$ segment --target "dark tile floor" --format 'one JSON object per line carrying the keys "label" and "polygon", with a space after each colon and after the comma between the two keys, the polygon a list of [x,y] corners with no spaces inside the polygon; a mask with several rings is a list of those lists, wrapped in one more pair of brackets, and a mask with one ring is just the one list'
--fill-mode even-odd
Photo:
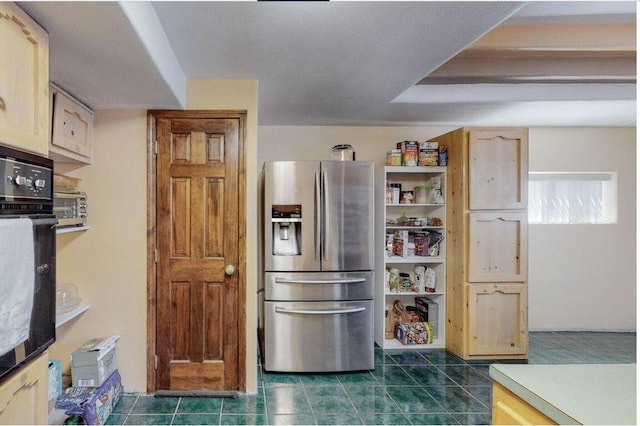
{"label": "dark tile floor", "polygon": [[[375,370],[368,372],[342,374],[304,375],[264,373],[258,366],[258,395],[244,395],[237,398],[157,397],[150,395],[124,394],[109,419],[109,424],[136,424],[181,425],[192,424],[221,425],[254,424],[277,425],[286,424],[325,425],[362,424],[366,425],[473,424],[491,424],[491,383],[488,373],[490,361],[465,361],[443,350],[384,350],[376,348]],[[590,363],[636,363],[636,333],[553,332],[530,332],[530,364]]]}

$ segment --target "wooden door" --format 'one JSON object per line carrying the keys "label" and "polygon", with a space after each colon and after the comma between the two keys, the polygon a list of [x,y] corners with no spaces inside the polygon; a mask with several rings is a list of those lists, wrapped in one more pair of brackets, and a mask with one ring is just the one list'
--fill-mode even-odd
{"label": "wooden door", "polygon": [[518,283],[497,283],[493,284],[467,284],[468,322],[469,326],[468,341],[468,355],[502,356],[507,355],[519,355],[527,353],[528,339],[527,310],[527,285]]}
{"label": "wooden door", "polygon": [[244,231],[243,187],[240,183],[243,140],[244,114],[216,117],[215,111],[208,112],[168,112],[156,115],[157,165],[157,243],[158,255],[156,289],[157,304],[156,331],[157,368],[156,373],[156,390],[180,391],[185,390],[241,390],[244,384],[244,350],[245,344],[244,321],[244,291],[240,277],[244,269],[240,262],[239,241]]}

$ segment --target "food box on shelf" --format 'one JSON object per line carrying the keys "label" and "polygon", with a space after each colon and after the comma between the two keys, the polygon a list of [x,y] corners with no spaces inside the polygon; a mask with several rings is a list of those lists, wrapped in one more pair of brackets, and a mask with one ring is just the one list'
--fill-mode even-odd
{"label": "food box on shelf", "polygon": [[427,297],[415,297],[414,301],[416,307],[427,315],[427,320],[433,328],[434,338],[437,338],[438,322],[438,303]]}
{"label": "food box on shelf", "polygon": [[439,162],[439,145],[437,141],[420,142],[419,163],[420,166],[438,166]]}
{"label": "food box on shelf", "polygon": [[116,342],[120,337],[116,335],[110,337],[93,339],[87,342],[71,354],[71,365],[72,385],[76,387],[94,387],[99,386],[117,369],[116,350]]}
{"label": "food box on shelf", "polygon": [[408,257],[409,239],[409,235],[408,231],[396,231],[393,238],[392,255],[395,256]]}
{"label": "food box on shelf", "polygon": [[410,323],[402,323],[395,326],[394,337],[404,345],[413,344],[425,344],[432,343],[433,337],[433,327],[427,322],[412,322]]}
{"label": "food box on shelf", "polygon": [[416,256],[429,256],[429,232],[422,232],[420,233],[414,233],[415,253]]}

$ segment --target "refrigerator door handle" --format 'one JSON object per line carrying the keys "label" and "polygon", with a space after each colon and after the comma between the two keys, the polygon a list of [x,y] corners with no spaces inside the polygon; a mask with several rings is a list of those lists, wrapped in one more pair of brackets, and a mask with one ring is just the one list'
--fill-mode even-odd
{"label": "refrigerator door handle", "polygon": [[329,216],[328,196],[327,191],[328,186],[327,183],[327,177],[325,172],[322,172],[322,236],[322,261],[326,260],[328,256],[327,251],[327,243],[326,239],[327,233],[327,219]]}
{"label": "refrigerator door handle", "polygon": [[314,280],[312,279],[288,279],[276,277],[275,280],[276,283],[285,284],[344,284],[361,283],[366,282],[366,278],[341,279]]}
{"label": "refrigerator door handle", "polygon": [[308,310],[292,309],[288,309],[280,307],[275,307],[275,313],[296,314],[321,315],[347,314],[361,312],[366,310],[366,307],[360,307],[347,309],[329,310]]}
{"label": "refrigerator door handle", "polygon": [[314,233],[315,255],[315,260],[320,260],[321,242],[321,222],[320,217],[321,196],[320,177],[318,172],[315,172],[315,197],[314,220],[315,226]]}

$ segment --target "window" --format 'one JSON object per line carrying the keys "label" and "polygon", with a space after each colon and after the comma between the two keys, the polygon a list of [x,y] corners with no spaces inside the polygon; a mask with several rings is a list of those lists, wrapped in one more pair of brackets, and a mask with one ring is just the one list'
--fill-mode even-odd
{"label": "window", "polygon": [[529,204],[528,209],[529,223],[534,224],[601,224],[617,222],[617,174],[612,172],[578,173],[529,172]]}

